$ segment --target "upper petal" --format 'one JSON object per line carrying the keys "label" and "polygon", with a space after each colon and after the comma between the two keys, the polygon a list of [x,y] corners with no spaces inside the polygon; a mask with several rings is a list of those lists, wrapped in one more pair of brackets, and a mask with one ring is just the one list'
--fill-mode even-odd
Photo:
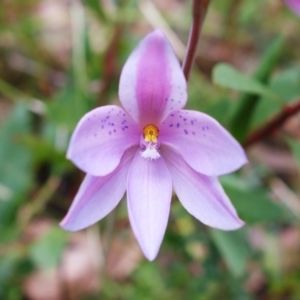
{"label": "upper petal", "polygon": [[134,145],[138,145],[141,133],[137,124],[121,108],[111,105],[97,108],[86,114],[79,122],[72,136],[67,153],[67,157],[82,170],[87,173],[96,176],[103,176],[113,171],[118,165],[125,150]]}
{"label": "upper petal", "polygon": [[178,61],[172,48],[168,40],[160,30],[157,30],[147,35],[139,44],[129,57],[122,71],[120,80],[119,91],[119,96],[123,106],[133,119],[143,126],[150,124],[158,124],[167,116],[170,111],[184,107],[187,99],[186,86],[186,81]]}
{"label": "upper petal", "polygon": [[124,195],[126,188],[126,183],[129,167],[134,155],[134,151],[130,148],[124,155],[118,167],[111,173],[105,176],[100,177],[96,177],[89,175],[87,175],[82,183],[76,196],[67,214],[60,224],[65,229],[71,231],[76,231],[88,227],[101,219],[114,209]]}
{"label": "upper petal", "polygon": [[174,189],[179,199],[188,212],[205,224],[212,227],[224,230],[234,230],[239,228],[244,225],[244,222],[240,220],[233,206],[225,193],[217,178],[213,177],[209,177],[198,173],[185,163],[182,157],[172,150],[170,149],[164,149],[163,154],[164,157],[171,174]]}
{"label": "upper petal", "polygon": [[139,152],[137,152],[129,171],[127,186],[128,213],[133,231],[141,247],[144,254],[149,260],[153,260],[157,254],[165,232],[169,215],[172,192],[172,184],[170,174],[162,157],[156,160],[149,160],[142,158]]}
{"label": "upper petal", "polygon": [[196,111],[178,110],[169,115],[160,127],[160,143],[168,145],[177,150],[182,156],[188,164],[198,172],[210,176],[217,176],[229,173],[235,171],[247,162],[247,158],[243,149],[239,144],[216,120],[205,114]]}

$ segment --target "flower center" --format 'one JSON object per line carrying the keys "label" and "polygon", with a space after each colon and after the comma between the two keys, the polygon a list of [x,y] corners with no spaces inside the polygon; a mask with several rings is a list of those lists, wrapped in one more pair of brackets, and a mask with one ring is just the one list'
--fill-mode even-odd
{"label": "flower center", "polygon": [[143,137],[141,137],[141,141],[140,145],[142,150],[140,155],[144,158],[151,160],[155,160],[159,158],[160,156],[158,149],[159,145],[158,140],[159,129],[154,125],[153,124],[149,124],[143,128]]}
{"label": "flower center", "polygon": [[150,124],[146,126],[145,126],[143,130],[144,138],[146,142],[158,143],[157,142],[157,141],[159,130],[155,125]]}

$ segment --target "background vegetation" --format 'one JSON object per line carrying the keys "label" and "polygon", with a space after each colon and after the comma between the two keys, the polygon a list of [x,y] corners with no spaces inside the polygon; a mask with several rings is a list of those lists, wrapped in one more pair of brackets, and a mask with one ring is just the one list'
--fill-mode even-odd
{"label": "background vegetation", "polygon": [[58,224],[67,211],[84,175],[65,158],[68,142],[75,125],[82,115],[94,107],[118,102],[117,92],[120,72],[127,57],[141,38],[155,27],[161,27],[170,39],[180,60],[183,58],[191,20],[191,1],[169,0],[102,0],[69,1],[59,0],[2,0],[0,6],[0,271],[0,299],[66,300],[71,299],[185,299],[189,300],[240,299],[300,299],[300,176],[300,116],[297,112],[300,100],[300,20],[279,0],[212,0],[205,22],[194,68],[189,83],[188,108],[204,111],[219,120],[246,148],[250,163],[237,173],[220,178],[241,218],[248,224],[237,232],[223,232],[206,227],[189,215],[174,196],[167,232],[157,259],[151,263],[144,259],[131,231],[127,216],[125,201],[108,217],[89,229],[76,233],[66,233]]}

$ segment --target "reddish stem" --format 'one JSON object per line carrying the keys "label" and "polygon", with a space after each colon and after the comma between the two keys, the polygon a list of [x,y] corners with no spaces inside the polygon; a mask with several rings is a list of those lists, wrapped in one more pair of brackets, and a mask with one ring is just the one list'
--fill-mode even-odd
{"label": "reddish stem", "polygon": [[183,72],[187,81],[188,81],[191,69],[195,59],[198,43],[203,24],[208,7],[210,0],[193,0],[193,19],[191,28],[186,52],[182,67],[183,68]]}
{"label": "reddish stem", "polygon": [[260,128],[255,131],[251,134],[250,135],[243,144],[244,149],[245,148],[249,147],[252,145],[268,136],[277,129],[281,127],[285,122],[286,120],[300,111],[300,98],[299,100],[292,104],[286,105],[284,106],[282,111],[267,123]]}

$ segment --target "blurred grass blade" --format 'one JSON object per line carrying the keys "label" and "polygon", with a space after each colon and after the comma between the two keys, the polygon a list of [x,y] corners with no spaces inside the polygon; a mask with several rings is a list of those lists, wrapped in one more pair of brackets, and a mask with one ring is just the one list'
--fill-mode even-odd
{"label": "blurred grass blade", "polygon": [[104,11],[102,7],[102,2],[98,0],[87,0],[86,2],[85,0],[85,5],[89,7],[98,15],[99,19],[100,19],[104,22],[108,21]]}
{"label": "blurred grass blade", "polygon": [[[237,105],[234,109],[230,124],[230,131],[235,137],[238,141],[243,142],[245,139],[249,129],[252,116],[258,103],[261,98],[261,96],[256,93],[246,93],[241,96],[238,100]],[[263,84],[267,84],[277,64],[277,62],[282,50],[284,42],[284,38],[280,35],[269,47],[264,55],[260,64],[253,77],[259,82]]]}
{"label": "blurred grass blade", "polygon": [[17,99],[24,98],[23,94],[22,96],[21,93],[21,92],[11,85],[1,79],[0,80],[0,95],[2,95],[7,98],[15,101]]}
{"label": "blurred grass blade", "polygon": [[242,276],[245,272],[247,263],[250,258],[250,248],[247,242],[245,232],[243,229],[236,231],[222,231],[215,229],[211,229],[210,232],[213,240],[223,257],[233,275],[237,277]]}
{"label": "blurred grass blade", "polygon": [[78,1],[74,0],[70,6],[70,10],[72,30],[72,62],[73,74],[75,85],[79,92],[85,94],[87,85],[87,68],[86,64],[85,41],[85,37],[86,31],[85,26],[85,13],[83,5]]}

